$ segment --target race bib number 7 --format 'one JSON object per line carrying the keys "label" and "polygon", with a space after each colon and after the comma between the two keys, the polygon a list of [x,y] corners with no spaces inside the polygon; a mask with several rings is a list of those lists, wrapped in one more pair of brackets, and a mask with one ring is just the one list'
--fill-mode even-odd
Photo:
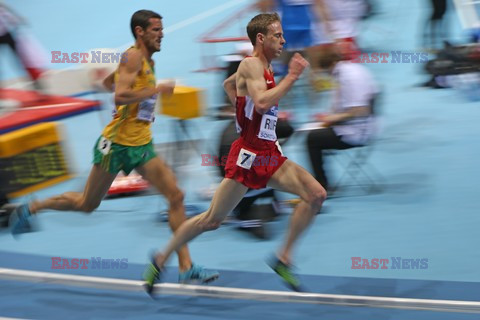
{"label": "race bib number 7", "polygon": [[249,151],[242,148],[240,151],[236,164],[241,167],[245,169],[250,169],[254,162],[256,155],[255,153]]}

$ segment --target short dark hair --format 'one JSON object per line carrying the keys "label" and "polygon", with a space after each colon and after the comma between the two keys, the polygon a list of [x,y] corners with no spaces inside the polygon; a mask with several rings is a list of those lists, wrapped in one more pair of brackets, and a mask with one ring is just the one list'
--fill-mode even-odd
{"label": "short dark hair", "polygon": [[256,42],[256,37],[259,32],[265,35],[268,33],[268,28],[272,23],[281,21],[279,15],[276,13],[263,13],[257,15],[251,19],[246,28],[248,37],[254,47]]}
{"label": "short dark hair", "polygon": [[139,10],[134,13],[131,18],[131,22],[130,25],[132,33],[136,40],[135,27],[139,26],[143,29],[149,28],[148,27],[150,23],[149,19],[153,18],[162,19],[161,15],[155,12],[148,10]]}

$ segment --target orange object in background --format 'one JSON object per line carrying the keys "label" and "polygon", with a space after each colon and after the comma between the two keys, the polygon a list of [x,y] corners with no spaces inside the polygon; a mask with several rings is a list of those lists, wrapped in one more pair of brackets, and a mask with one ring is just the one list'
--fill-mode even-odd
{"label": "orange object in background", "polygon": [[203,93],[201,89],[192,87],[182,86],[176,86],[172,95],[159,95],[160,107],[160,114],[166,115],[185,120],[202,116],[204,111]]}
{"label": "orange object in background", "polygon": [[38,124],[25,128],[0,135],[0,179],[4,185],[4,191],[9,197],[14,198],[48,187],[71,178],[71,174],[67,164],[62,142],[63,135],[60,124],[53,122]]}

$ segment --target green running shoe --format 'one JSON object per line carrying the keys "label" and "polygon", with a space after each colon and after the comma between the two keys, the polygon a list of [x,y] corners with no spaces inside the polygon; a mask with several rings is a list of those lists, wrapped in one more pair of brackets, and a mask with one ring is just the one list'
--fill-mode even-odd
{"label": "green running shoe", "polygon": [[298,292],[304,290],[301,290],[301,285],[300,281],[297,276],[293,273],[291,266],[287,265],[282,262],[276,257],[275,257],[268,262],[267,263],[284,281],[287,285],[287,286],[293,290]]}
{"label": "green running shoe", "polygon": [[147,266],[144,272],[143,277],[144,282],[145,280],[145,284],[144,286],[148,294],[153,297],[153,293],[154,285],[156,282],[160,282],[162,277],[162,269],[156,264],[155,260],[155,256],[152,256],[151,261]]}

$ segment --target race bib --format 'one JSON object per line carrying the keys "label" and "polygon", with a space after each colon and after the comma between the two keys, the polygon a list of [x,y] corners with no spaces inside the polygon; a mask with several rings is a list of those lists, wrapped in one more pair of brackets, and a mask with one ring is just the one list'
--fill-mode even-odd
{"label": "race bib", "polygon": [[278,107],[274,106],[266,113],[262,115],[262,117],[260,129],[258,136],[261,139],[272,141],[276,141],[277,140],[276,131]]}
{"label": "race bib", "polygon": [[103,135],[99,141],[97,148],[103,155],[107,155],[110,151],[112,142],[104,137],[103,138]]}
{"label": "race bib", "polygon": [[152,96],[140,102],[137,117],[137,119],[144,121],[153,122],[154,120],[154,114],[155,106],[157,98],[157,94]]}
{"label": "race bib", "polygon": [[255,160],[256,154],[250,151],[246,150],[242,148],[240,151],[236,164],[241,167],[245,169],[250,169]]}

